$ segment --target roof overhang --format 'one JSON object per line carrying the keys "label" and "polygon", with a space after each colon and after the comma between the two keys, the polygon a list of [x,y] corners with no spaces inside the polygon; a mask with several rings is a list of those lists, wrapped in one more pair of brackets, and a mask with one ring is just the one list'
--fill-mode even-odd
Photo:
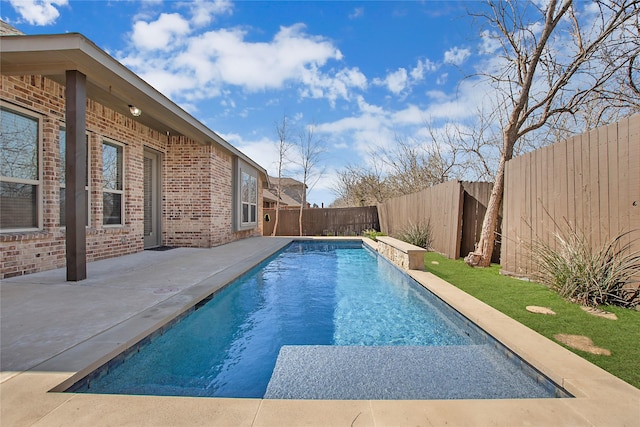
{"label": "roof overhang", "polygon": [[149,128],[173,136],[184,136],[204,145],[215,144],[255,167],[268,180],[266,170],[181,108],[123,65],[82,35],[77,33],[49,35],[13,35],[0,37],[0,70],[3,75],[42,75],[66,86],[66,70],[76,70],[87,76],[87,97],[121,114],[129,116],[129,105],[134,105],[142,110],[142,115],[134,119]]}
{"label": "roof overhang", "polygon": [[277,201],[277,197],[272,193],[268,190],[264,190],[266,191],[263,191],[263,199],[266,201],[271,202],[275,202]]}

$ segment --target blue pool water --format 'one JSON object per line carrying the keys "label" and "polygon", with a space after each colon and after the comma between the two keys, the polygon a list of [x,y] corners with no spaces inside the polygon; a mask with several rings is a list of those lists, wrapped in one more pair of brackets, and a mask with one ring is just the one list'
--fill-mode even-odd
{"label": "blue pool water", "polygon": [[[495,363],[485,361],[487,350],[475,351],[484,340],[477,330],[466,326],[459,316],[452,316],[447,306],[387,261],[357,242],[294,242],[278,254],[252,270],[219,292],[209,301],[178,322],[161,335],[155,336],[138,351],[131,351],[123,363],[115,363],[77,384],[73,391],[100,393],[233,397],[264,397],[281,350],[284,355],[296,353],[297,349],[319,354],[329,346],[350,346],[374,346],[387,353],[393,345],[413,350],[431,346],[467,349],[461,364],[468,364],[468,359],[483,360],[483,365]],[[293,388],[282,381],[289,376],[301,378],[301,372],[287,372],[290,362],[278,361],[279,380],[273,380],[272,390],[288,392]],[[533,381],[532,392],[505,397],[550,397],[548,391]],[[371,358],[372,352],[363,355],[351,352],[337,368],[352,362],[365,367],[353,357]],[[331,353],[324,357],[335,362],[342,356]],[[303,363],[313,362],[314,357],[306,355]],[[363,398],[359,394],[345,398]],[[450,375],[439,368],[440,375]],[[316,386],[323,381],[314,379]],[[318,366],[308,368],[317,371]]]}

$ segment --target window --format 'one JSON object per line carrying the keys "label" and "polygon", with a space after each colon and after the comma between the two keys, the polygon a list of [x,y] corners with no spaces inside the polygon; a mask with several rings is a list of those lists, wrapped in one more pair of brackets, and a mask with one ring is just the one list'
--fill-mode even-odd
{"label": "window", "polygon": [[31,116],[2,108],[0,112],[0,228],[4,231],[12,231],[30,229],[38,229],[41,225],[41,216],[39,212],[41,188],[41,171],[39,166],[40,136],[40,120]]}
{"label": "window", "polygon": [[[66,217],[65,213],[66,205],[66,175],[65,171],[66,165],[66,130],[61,128],[59,135],[60,163],[60,226],[66,226]],[[85,225],[89,226],[90,204],[90,196],[88,175],[90,176],[90,159],[88,135],[86,136],[87,150],[87,161],[85,181],[86,201],[86,212]]]}
{"label": "window", "polygon": [[243,171],[242,172],[242,189],[241,187],[242,199],[241,201],[242,205],[242,225],[256,222],[257,208],[257,179],[253,176]]}
{"label": "window", "polygon": [[255,228],[257,226],[258,206],[258,184],[257,171],[237,158],[236,168],[237,172],[236,191],[237,196],[236,203],[236,230]]}
{"label": "window", "polygon": [[123,172],[124,158],[124,153],[123,146],[114,142],[103,141],[103,225],[123,225],[124,192]]}

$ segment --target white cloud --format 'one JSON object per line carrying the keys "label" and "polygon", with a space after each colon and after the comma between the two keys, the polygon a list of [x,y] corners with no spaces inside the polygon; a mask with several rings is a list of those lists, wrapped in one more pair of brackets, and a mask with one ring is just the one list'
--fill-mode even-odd
{"label": "white cloud", "polygon": [[208,24],[212,22],[215,16],[227,14],[231,14],[233,9],[233,3],[228,0],[216,0],[212,1],[204,0],[193,0],[187,3],[192,16],[191,21],[194,25],[200,27]]}
{"label": "white cloud", "polygon": [[11,5],[26,22],[33,25],[43,26],[53,24],[60,15],[58,7],[68,5],[68,0],[10,0]]}
{"label": "white cloud", "polygon": [[458,86],[455,93],[448,96],[438,96],[436,92],[433,99],[437,101],[430,104],[425,111],[425,117],[432,119],[441,119],[449,121],[464,121],[474,117],[478,110],[493,111],[496,109],[495,100],[495,89],[489,85],[488,80],[481,78],[471,78],[463,80]]}
{"label": "white cloud", "polygon": [[426,92],[427,96],[435,101],[442,101],[447,100],[449,99],[449,95],[444,92],[440,90],[431,90]]}
{"label": "white cloud", "polygon": [[365,90],[367,86],[367,79],[365,75],[356,67],[352,68],[344,68],[337,73],[336,76],[337,79],[345,83],[348,87],[352,87]]}
{"label": "white cloud", "polygon": [[325,208],[335,199],[334,189],[338,180],[338,173],[334,170],[329,170],[324,172],[312,188],[308,192],[307,199],[311,204],[315,203],[320,207],[323,203]]}
{"label": "white cloud", "polygon": [[230,133],[228,134],[220,134],[220,136],[237,148],[242,152],[261,166],[266,169],[270,175],[277,175],[278,153],[276,146],[276,141],[265,137],[255,140],[245,140],[241,135],[234,133]]}
{"label": "white cloud", "polygon": [[349,16],[350,19],[356,19],[364,15],[364,8],[362,7],[358,7],[353,10],[353,11]]}
{"label": "white cloud", "polygon": [[176,43],[178,38],[187,34],[190,32],[189,22],[177,13],[169,14],[162,13],[156,21],[148,23],[143,21],[138,21],[134,23],[133,28],[132,39],[135,46],[143,50],[163,49],[167,47],[171,48],[171,45]]}
{"label": "white cloud", "polygon": [[388,90],[395,94],[401,93],[407,87],[408,81],[408,77],[406,69],[400,68],[394,72],[387,75],[384,82]]}
{"label": "white cloud", "polygon": [[533,0],[533,2],[538,8],[542,10],[546,10],[550,2],[549,0]]}
{"label": "white cloud", "polygon": [[424,61],[418,60],[417,65],[408,72],[405,68],[401,67],[394,71],[390,72],[383,78],[377,78],[373,80],[373,83],[378,86],[384,86],[391,92],[396,95],[406,93],[411,90],[413,86],[423,81],[427,72],[432,72],[438,69],[437,65],[428,59],[422,60]]}
{"label": "white cloud", "polygon": [[413,105],[408,105],[405,109],[391,113],[390,112],[391,121],[396,125],[404,126],[405,125],[420,125],[424,123],[425,119],[424,111],[417,106]]}
{"label": "white cloud", "polygon": [[[599,4],[596,2],[586,2],[582,4],[583,9],[578,11],[578,15],[587,19],[593,19],[601,16],[602,11]],[[545,9],[546,11],[546,4]]]}
{"label": "white cloud", "polygon": [[497,33],[485,30],[480,33],[481,42],[479,45],[479,49],[480,53],[487,54],[492,54],[499,49],[501,45]]}
{"label": "white cloud", "polygon": [[[241,135],[234,133],[221,134],[222,137],[260,165],[265,168],[270,176],[277,176],[278,153],[276,141],[265,137],[262,137],[254,140],[248,139],[244,139]],[[337,180],[337,174],[334,169],[325,170],[316,182],[312,182],[313,187],[308,190],[307,195],[307,200],[311,203],[324,204],[326,208],[335,198],[332,190]],[[300,179],[301,170],[290,159],[285,165],[284,176]],[[292,158],[296,156],[295,150],[293,148],[288,157]],[[334,145],[332,149],[338,149],[347,147],[338,147]]]}
{"label": "white cloud", "polygon": [[441,86],[446,84],[448,80],[448,73],[443,73],[439,75],[436,80],[436,84]]}
{"label": "white cloud", "polygon": [[[165,95],[171,98],[180,94],[184,95],[187,94],[187,96],[183,96],[184,99],[194,101],[200,98],[188,95],[189,91],[194,89],[195,81],[191,76],[185,74],[181,75],[165,70],[151,66],[149,71],[141,72],[141,77],[152,85],[156,89]],[[220,91],[215,88],[211,88],[210,96],[215,97],[220,95]]]}
{"label": "white cloud", "polygon": [[326,98],[333,107],[338,98],[349,100],[352,89],[357,89],[364,90],[367,86],[367,80],[365,75],[357,68],[344,68],[331,75],[322,72],[316,67],[312,67],[303,71],[301,80],[304,86],[300,91],[300,96],[304,98]]}
{"label": "white cloud", "polygon": [[[192,40],[184,53],[177,58],[177,63],[190,69],[195,62],[197,71],[204,72],[201,78],[218,79],[227,84],[241,86],[250,91],[279,88],[289,79],[300,79],[305,73],[325,64],[328,60],[341,58],[341,53],[328,41],[304,34],[304,25],[299,24],[289,27],[281,27],[271,42],[248,42],[244,40],[246,33],[240,29],[212,31]],[[201,67],[202,63],[208,64],[210,67]]]}
{"label": "white cloud", "polygon": [[350,157],[346,159],[342,158],[339,162],[349,162],[356,164],[370,160],[369,153],[377,147],[394,140],[394,126],[390,112],[379,106],[367,103],[362,96],[358,96],[358,106],[359,110],[357,114],[331,122],[317,124],[316,131],[320,134],[326,135],[326,139],[335,144],[355,151],[361,159]]}
{"label": "white cloud", "polygon": [[368,102],[362,97],[358,97],[358,111],[350,116],[331,122],[318,124],[317,131],[326,135],[326,139],[334,142],[342,147],[346,146],[355,151],[359,158],[349,158],[349,162],[365,164],[372,161],[371,153],[378,147],[395,144],[397,134],[418,141],[425,141],[425,123],[429,122],[437,126],[446,123],[463,124],[474,119],[478,110],[484,107],[486,111],[492,111],[492,88],[478,78],[464,80],[453,94],[442,91],[431,91],[426,93],[428,103],[425,105],[409,104],[404,108],[399,110],[388,109]]}
{"label": "white cloud", "polygon": [[420,81],[423,79],[426,72],[432,72],[437,70],[438,66],[433,62],[426,58],[423,62],[419,60],[416,66],[411,70],[410,74],[412,79],[416,81]]}
{"label": "white cloud", "polygon": [[[333,106],[338,98],[349,99],[353,90],[364,90],[368,80],[358,68],[343,68],[324,70],[329,61],[342,61],[343,55],[331,41],[323,37],[307,34],[303,23],[281,28],[270,41],[247,41],[248,34],[247,30],[236,28],[215,30],[201,33],[193,32],[187,20],[178,14],[163,14],[155,21],[147,23],[143,21],[135,22],[134,33],[140,38],[128,53],[120,53],[120,60],[164,93],[189,100],[201,99],[219,95],[222,87],[231,85],[248,92],[282,89],[287,85],[298,85],[298,92],[304,97],[328,99]],[[174,87],[172,77],[183,81],[179,89]]]}
{"label": "white cloud", "polygon": [[469,49],[463,48],[453,47],[445,52],[444,57],[444,62],[448,64],[456,65],[460,65],[469,57],[471,53]]}
{"label": "white cloud", "polygon": [[371,104],[367,103],[364,98],[364,97],[360,96],[357,98],[357,102],[359,110],[364,113],[374,115],[381,115],[385,114],[385,110],[381,107]]}
{"label": "white cloud", "polygon": [[526,31],[536,36],[537,37],[541,35],[544,28],[544,23],[539,21],[531,23],[528,27]]}
{"label": "white cloud", "polygon": [[235,108],[236,106],[236,104],[234,100],[230,99],[223,99],[220,103],[220,105],[224,107]]}
{"label": "white cloud", "polygon": [[[395,144],[398,136],[420,144],[433,143],[432,137],[424,124],[429,123],[438,135],[447,126],[458,126],[462,129],[465,125],[474,123],[479,110],[493,111],[492,100],[492,88],[481,78],[469,78],[460,83],[454,91],[434,90],[426,93],[426,97],[422,98],[427,104],[408,104],[400,110],[370,102],[362,95],[356,96],[357,108],[350,115],[316,124],[316,133],[331,145],[328,155],[331,168],[314,189],[314,193],[319,194],[321,189],[331,189],[336,181],[337,172],[349,164],[377,168],[385,172],[386,168],[380,161],[380,147],[390,148]],[[266,159],[266,154],[273,150],[273,144],[266,143],[239,145],[246,152],[261,163],[265,161],[274,164],[275,156],[268,154],[273,160]],[[329,197],[313,195],[318,199],[309,198],[313,201],[331,201],[330,190],[326,190]]]}

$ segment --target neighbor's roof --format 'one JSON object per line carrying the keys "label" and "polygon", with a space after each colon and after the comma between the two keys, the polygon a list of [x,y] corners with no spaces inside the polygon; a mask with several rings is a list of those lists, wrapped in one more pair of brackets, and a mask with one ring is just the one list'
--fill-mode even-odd
{"label": "neighbor's roof", "polygon": [[277,197],[270,191],[266,189],[263,192],[263,199],[266,201],[271,202],[275,202],[277,201]]}
{"label": "neighbor's roof", "polygon": [[[297,186],[301,186],[304,184],[303,183],[292,178],[285,177],[281,177],[280,180],[282,186],[293,187]],[[273,186],[277,186],[279,180],[277,177],[269,176],[269,180],[272,185]],[[305,188],[307,187],[306,185]]]}
{"label": "neighbor's roof", "polygon": [[300,202],[294,199],[288,195],[286,193],[282,192],[281,197],[281,203],[282,203],[287,206],[294,207],[298,207],[302,204]]}
{"label": "neighbor's roof", "polygon": [[162,133],[177,136],[183,135],[201,144],[216,144],[259,170],[268,181],[266,170],[185,111],[138,76],[82,35],[77,33],[49,35],[8,35],[0,37],[0,70],[3,75],[42,75],[66,86],[65,70],[76,70],[87,76],[86,92],[88,98],[122,114],[129,115],[129,105],[134,105],[142,110],[142,115],[134,120]]}
{"label": "neighbor's roof", "polygon": [[16,28],[5,22],[1,20],[0,21],[0,35],[24,35],[24,33]]}
{"label": "neighbor's roof", "polygon": [[[283,192],[280,198],[280,203],[282,206],[299,207],[300,203],[285,193]],[[273,202],[277,202],[277,197],[274,192],[276,190],[269,190],[265,189],[263,192],[263,197],[266,201]]]}

